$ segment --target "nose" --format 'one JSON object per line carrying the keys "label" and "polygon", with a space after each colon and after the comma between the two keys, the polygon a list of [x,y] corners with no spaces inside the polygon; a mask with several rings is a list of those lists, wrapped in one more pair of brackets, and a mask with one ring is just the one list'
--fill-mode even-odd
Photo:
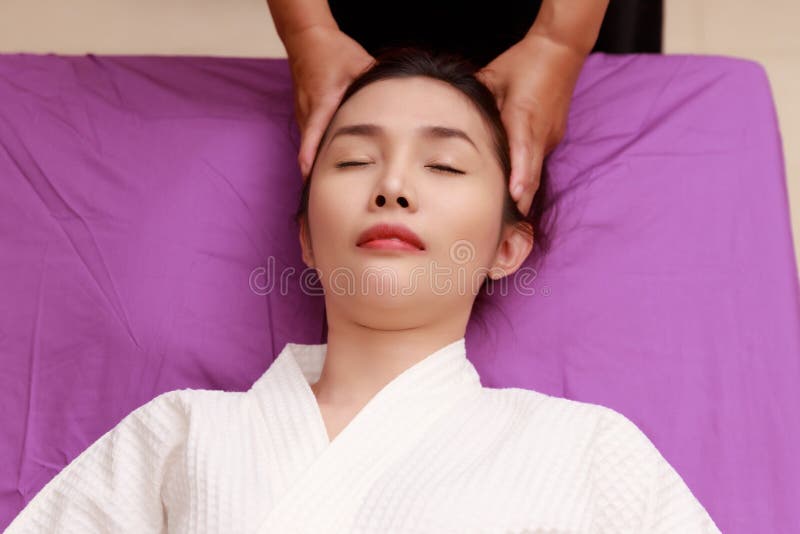
{"label": "nose", "polygon": [[417,207],[416,198],[408,180],[400,178],[397,174],[384,176],[379,182],[373,194],[372,209],[379,208],[390,208],[398,206],[409,211],[416,211]]}

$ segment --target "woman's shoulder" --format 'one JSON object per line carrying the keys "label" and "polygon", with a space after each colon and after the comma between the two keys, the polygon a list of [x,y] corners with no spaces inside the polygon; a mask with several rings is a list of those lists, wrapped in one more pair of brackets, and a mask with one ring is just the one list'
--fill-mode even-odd
{"label": "woman's shoulder", "polygon": [[579,436],[583,438],[590,447],[602,450],[625,446],[653,453],[654,446],[646,434],[628,417],[615,409],[605,405],[560,397],[533,390],[518,388],[483,388],[482,402],[506,417],[519,419],[540,431],[544,429],[550,430],[550,435],[573,439]]}
{"label": "woman's shoulder", "polygon": [[563,413],[574,417],[591,420],[597,422],[615,422],[622,425],[634,423],[623,414],[609,406],[552,395],[535,390],[514,387],[504,388],[493,388],[483,387],[482,391],[484,400],[499,406],[522,411],[531,411],[539,413]]}
{"label": "woman's shoulder", "polygon": [[617,410],[605,405],[554,396],[537,391],[518,388],[484,388],[483,399],[497,415],[503,414],[507,417],[514,417],[528,422],[539,430],[553,430],[550,434],[574,438],[579,435],[587,438],[587,443],[594,452],[595,461],[602,465],[605,456],[617,455],[626,456],[629,462],[646,459],[652,462],[662,461],[663,457],[649,436],[629,417]]}
{"label": "woman's shoulder", "polygon": [[193,388],[184,388],[167,391],[157,395],[134,412],[152,413],[157,412],[170,412],[177,416],[191,420],[199,416],[206,420],[213,419],[215,414],[229,414],[243,408],[251,399],[248,392]]}
{"label": "woman's shoulder", "polygon": [[570,422],[576,425],[583,425],[596,426],[602,418],[610,416],[609,412],[625,417],[612,409],[602,405],[560,397],[533,390],[513,387],[505,388],[489,388],[483,387],[483,401],[499,410],[510,410],[520,417],[536,419],[542,421],[549,421]]}
{"label": "woman's shoulder", "polygon": [[[656,532],[654,525],[665,511],[677,514],[683,522],[677,531],[690,532],[719,533],[718,528],[677,471],[666,459],[644,431],[626,415],[608,406],[558,397],[531,390],[516,388],[485,389],[484,396],[488,405],[494,406],[495,416],[504,415],[514,420],[509,438],[523,440],[526,445],[541,447],[549,451],[557,451],[558,459],[550,458],[552,465],[584,465],[592,485],[600,499],[597,503],[596,520],[602,526],[598,531],[629,531]],[[564,463],[563,459],[565,455],[570,457],[570,462]]]}

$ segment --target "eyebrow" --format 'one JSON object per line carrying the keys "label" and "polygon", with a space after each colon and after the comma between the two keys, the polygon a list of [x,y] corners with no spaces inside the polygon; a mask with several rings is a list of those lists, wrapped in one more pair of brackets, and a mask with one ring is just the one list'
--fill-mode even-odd
{"label": "eyebrow", "polygon": [[[422,126],[415,129],[416,132],[424,138],[433,139],[443,139],[454,138],[466,140],[479,154],[481,152],[473,141],[463,130],[456,128],[441,126]],[[372,138],[383,137],[387,134],[380,125],[369,123],[362,123],[339,127],[331,136],[327,144],[332,143],[335,138],[342,135],[360,136]]]}

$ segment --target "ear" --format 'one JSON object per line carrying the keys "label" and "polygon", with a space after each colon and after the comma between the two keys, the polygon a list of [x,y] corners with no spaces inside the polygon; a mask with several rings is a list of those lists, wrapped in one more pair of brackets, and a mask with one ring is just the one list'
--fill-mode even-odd
{"label": "ear", "polygon": [[[532,232],[527,233],[525,230],[519,228],[515,225],[508,225],[503,230],[496,254],[495,260],[490,268],[489,277],[495,280],[511,275],[519,269],[532,250],[533,243]],[[532,229],[530,223],[523,223],[529,231]]]}
{"label": "ear", "polygon": [[310,230],[308,226],[307,217],[300,218],[299,229],[299,236],[302,252],[302,259],[307,266],[315,269],[312,243],[311,241]]}

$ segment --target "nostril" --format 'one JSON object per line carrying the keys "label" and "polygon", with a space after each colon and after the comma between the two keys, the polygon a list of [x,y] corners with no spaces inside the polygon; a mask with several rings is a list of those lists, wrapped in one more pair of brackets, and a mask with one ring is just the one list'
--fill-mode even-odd
{"label": "nostril", "polygon": [[385,203],[385,197],[382,195],[378,195],[376,202],[379,207],[384,205]]}
{"label": "nostril", "polygon": [[403,197],[399,197],[398,199],[398,203],[403,207],[408,207],[408,201]]}

